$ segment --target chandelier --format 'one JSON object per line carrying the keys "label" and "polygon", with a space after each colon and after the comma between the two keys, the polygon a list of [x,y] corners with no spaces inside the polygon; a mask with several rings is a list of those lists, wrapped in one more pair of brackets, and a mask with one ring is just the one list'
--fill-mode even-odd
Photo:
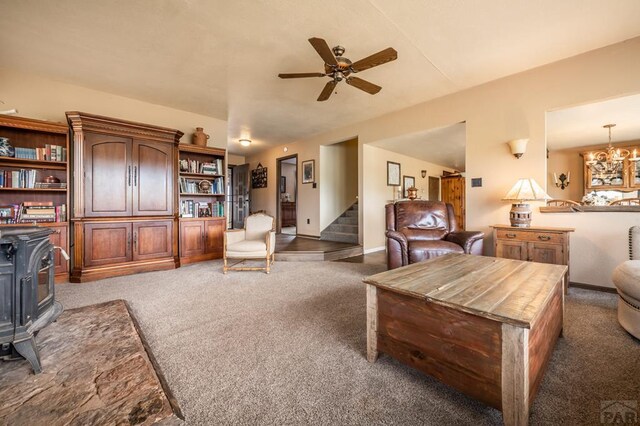
{"label": "chandelier", "polygon": [[623,148],[614,148],[612,145],[611,129],[617,124],[607,124],[602,127],[608,129],[608,146],[605,151],[598,151],[589,153],[589,159],[585,162],[591,171],[593,176],[598,177],[609,177],[613,175],[618,175],[622,173],[624,169],[624,162],[626,158],[631,162],[636,162],[640,159],[637,155],[637,151],[635,148],[632,152]]}

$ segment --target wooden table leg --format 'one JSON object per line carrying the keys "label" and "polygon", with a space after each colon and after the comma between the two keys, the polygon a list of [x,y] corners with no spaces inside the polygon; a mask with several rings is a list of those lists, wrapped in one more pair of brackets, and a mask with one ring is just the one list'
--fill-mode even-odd
{"label": "wooden table leg", "polygon": [[374,363],[378,359],[377,340],[377,325],[378,321],[377,304],[377,287],[373,285],[367,285],[367,355],[367,359],[370,363]]}
{"label": "wooden table leg", "polygon": [[520,426],[528,424],[529,412],[529,329],[515,326],[508,324],[502,324],[502,411],[504,424],[508,426]]}

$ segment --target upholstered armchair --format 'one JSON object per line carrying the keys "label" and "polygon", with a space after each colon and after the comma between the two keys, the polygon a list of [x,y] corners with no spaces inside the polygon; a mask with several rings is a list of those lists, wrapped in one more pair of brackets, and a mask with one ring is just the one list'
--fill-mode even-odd
{"label": "upholstered armchair", "polygon": [[[257,213],[246,217],[244,230],[233,230],[225,231],[224,236],[223,258],[224,262],[223,272],[226,274],[228,270],[264,270],[268,275],[270,272],[270,267],[274,260],[275,243],[274,218],[263,213]],[[266,263],[266,267],[249,267],[243,266],[237,267],[235,266],[245,261],[247,259],[265,259]],[[240,259],[239,261],[228,267],[228,259]]]}
{"label": "upholstered armchair", "polygon": [[412,200],[414,201],[401,201],[385,205],[386,220],[387,262],[388,269],[392,269],[449,253],[482,254],[484,233],[459,231],[452,205],[447,203],[435,201]]}
{"label": "upholstered armchair", "polygon": [[617,289],[618,295],[618,318],[619,322],[624,329],[636,338],[640,339],[640,226],[634,226],[629,229],[629,256],[630,260],[624,262],[615,268],[612,279]]}

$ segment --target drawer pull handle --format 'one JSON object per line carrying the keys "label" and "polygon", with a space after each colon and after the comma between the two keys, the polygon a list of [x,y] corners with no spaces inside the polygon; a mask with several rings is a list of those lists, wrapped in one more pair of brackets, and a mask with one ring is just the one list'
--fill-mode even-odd
{"label": "drawer pull handle", "polygon": [[552,238],[549,236],[544,235],[540,235],[539,234],[538,239],[544,241],[548,241]]}
{"label": "drawer pull handle", "polygon": [[507,233],[506,236],[508,238],[516,238],[516,234],[512,233]]}

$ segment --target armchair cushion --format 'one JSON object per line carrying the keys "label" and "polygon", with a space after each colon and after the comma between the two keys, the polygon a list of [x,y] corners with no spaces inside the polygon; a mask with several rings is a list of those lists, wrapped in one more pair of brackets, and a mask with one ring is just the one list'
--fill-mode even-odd
{"label": "armchair cushion", "polygon": [[229,230],[225,231],[225,235],[226,241],[227,246],[234,243],[245,240],[245,233],[244,229],[240,229],[242,230]]}
{"label": "armchair cushion", "polygon": [[430,241],[413,241],[409,243],[408,255],[409,263],[415,263],[449,253],[465,253],[461,246],[454,243],[443,240],[432,240]]}

